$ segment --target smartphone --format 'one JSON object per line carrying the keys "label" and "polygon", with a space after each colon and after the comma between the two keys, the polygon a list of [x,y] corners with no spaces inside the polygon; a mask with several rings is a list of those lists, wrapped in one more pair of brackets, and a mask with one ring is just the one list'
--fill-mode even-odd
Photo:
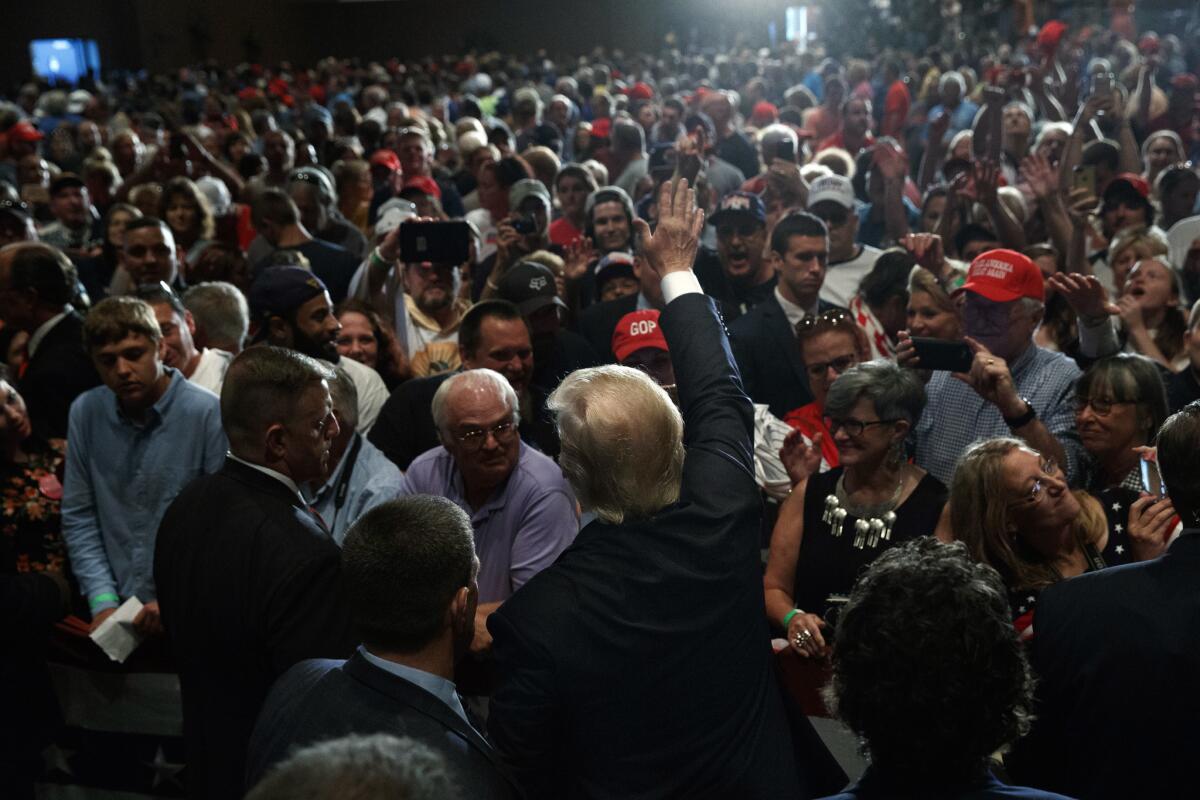
{"label": "smartphone", "polygon": [[460,265],[469,259],[470,232],[468,223],[461,221],[437,221],[435,222],[406,222],[401,224],[400,233],[401,260],[405,263],[429,263]]}
{"label": "smartphone", "polygon": [[969,372],[974,359],[973,353],[965,342],[924,337],[912,337],[912,342],[919,361],[918,368],[938,371]]}
{"label": "smartphone", "polygon": [[1112,91],[1112,85],[1113,75],[1106,73],[1095,75],[1093,82],[1093,93],[1100,95],[1109,95]]}
{"label": "smartphone", "polygon": [[825,609],[822,618],[825,624],[821,631],[823,637],[828,644],[832,644],[836,634],[836,629],[840,619],[840,615],[849,601],[849,597],[845,595],[836,595],[830,594],[825,600]]}
{"label": "smartphone", "polygon": [[1083,188],[1087,189],[1088,196],[1096,197],[1096,178],[1095,167],[1092,165],[1075,165],[1073,175],[1073,188]]}
{"label": "smartphone", "polygon": [[1156,462],[1143,457],[1139,461],[1143,488],[1147,493],[1156,497],[1161,497],[1164,493],[1161,477]]}

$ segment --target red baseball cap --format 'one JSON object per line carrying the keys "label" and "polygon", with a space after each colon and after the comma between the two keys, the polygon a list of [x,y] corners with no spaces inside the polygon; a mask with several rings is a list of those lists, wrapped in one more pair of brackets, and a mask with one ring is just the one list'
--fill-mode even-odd
{"label": "red baseball cap", "polygon": [[593,121],[591,131],[593,137],[600,138],[606,138],[610,137],[612,121],[610,118],[600,118]]}
{"label": "red baseball cap", "polygon": [[1032,260],[1018,252],[1006,249],[994,249],[980,254],[971,262],[966,280],[958,291],[971,291],[993,302],[1008,302],[1022,298],[1030,298],[1045,302],[1044,280],[1040,269]]}
{"label": "red baseball cap", "polygon": [[626,93],[629,98],[633,100],[649,100],[653,98],[653,90],[649,85],[643,82],[638,82],[628,89]]}
{"label": "red baseball cap", "polygon": [[[1113,184],[1120,182],[1128,183],[1143,199],[1149,199],[1150,189],[1148,182],[1138,174],[1129,172],[1124,172],[1116,175],[1109,184],[1110,188]],[[1108,194],[1108,186],[1103,194]]]}
{"label": "red baseball cap", "polygon": [[659,324],[660,311],[652,309],[633,311],[621,318],[614,331],[612,342],[612,348],[618,362],[622,362],[633,353],[644,348],[652,348],[669,351],[668,346]]}
{"label": "red baseball cap", "polygon": [[414,176],[407,179],[404,183],[401,192],[401,197],[406,190],[415,189],[426,195],[441,198],[441,192],[440,188],[432,178],[425,176]]}
{"label": "red baseball cap", "polygon": [[34,127],[28,120],[21,120],[10,127],[7,132],[8,137],[15,140],[27,142],[33,142],[42,140],[45,135]]}
{"label": "red baseball cap", "polygon": [[370,156],[369,163],[372,165],[385,166],[394,172],[401,170],[401,163],[396,153],[388,149],[379,149]]}

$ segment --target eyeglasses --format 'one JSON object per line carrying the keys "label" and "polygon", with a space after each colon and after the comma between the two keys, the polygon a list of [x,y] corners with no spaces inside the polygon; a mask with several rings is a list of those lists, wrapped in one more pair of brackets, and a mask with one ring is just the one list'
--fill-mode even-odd
{"label": "eyeglasses", "polygon": [[465,450],[472,452],[480,450],[486,442],[489,435],[499,444],[503,445],[511,442],[516,434],[516,427],[512,421],[506,421],[485,429],[481,428],[471,429],[461,433],[455,434],[455,438]]}
{"label": "eyeglasses", "polygon": [[851,437],[861,436],[866,429],[873,426],[895,423],[898,419],[891,419],[868,421],[863,421],[852,419],[839,419],[824,415],[823,421],[830,434],[835,434],[839,429],[844,431]]}
{"label": "eyeglasses", "polygon": [[832,368],[836,374],[840,376],[847,370],[858,363],[858,359],[856,355],[846,355],[827,362],[817,362],[806,366],[806,370],[810,377],[814,379],[819,379],[827,374],[828,370]]}
{"label": "eyeglasses", "polygon": [[1094,414],[1101,417],[1108,416],[1112,411],[1114,406],[1123,405],[1132,405],[1133,403],[1125,401],[1117,401],[1106,398],[1089,397],[1075,397],[1075,409],[1077,414],[1081,414],[1084,410],[1090,406]]}
{"label": "eyeglasses", "polygon": [[1045,495],[1045,480],[1055,478],[1059,473],[1058,466],[1052,458],[1046,458],[1041,463],[1040,467],[1042,476],[1035,481],[1030,489],[1024,496],[1009,504],[1010,507],[1021,506],[1032,506],[1038,504]]}
{"label": "eyeglasses", "polygon": [[795,329],[797,335],[802,336],[817,332],[822,329],[843,326],[854,328],[856,324],[850,313],[843,309],[831,309],[818,315],[807,315],[796,324]]}

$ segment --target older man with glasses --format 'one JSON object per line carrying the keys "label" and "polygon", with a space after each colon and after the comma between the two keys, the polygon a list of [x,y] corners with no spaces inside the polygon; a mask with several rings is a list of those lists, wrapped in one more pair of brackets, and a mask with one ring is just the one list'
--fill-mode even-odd
{"label": "older man with glasses", "polygon": [[[1085,453],[1075,429],[1074,385],[1081,371],[1069,357],[1037,347],[1032,338],[1044,314],[1044,285],[1040,270],[1030,259],[1012,250],[996,249],[981,254],[972,262],[962,293],[964,325],[973,359],[969,373],[934,372],[926,388],[930,400],[915,430],[916,462],[945,483],[949,483],[959,458],[968,445],[981,439],[1014,436],[1061,465],[1074,482]],[[896,357],[902,366],[920,367],[909,334],[902,331]]]}
{"label": "older man with glasses", "polygon": [[448,497],[471,516],[479,561],[479,596],[473,652],[489,650],[491,639],[485,619],[528,580],[553,562],[574,539],[579,527],[575,497],[555,461],[522,443],[518,434],[520,415],[518,398],[508,379],[491,369],[475,369],[456,374],[440,385],[432,401],[433,416],[442,445],[414,459],[402,481],[397,495],[424,494]]}

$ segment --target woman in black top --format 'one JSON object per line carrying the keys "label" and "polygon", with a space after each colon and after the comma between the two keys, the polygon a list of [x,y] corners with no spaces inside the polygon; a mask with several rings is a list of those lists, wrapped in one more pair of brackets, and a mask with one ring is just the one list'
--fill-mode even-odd
{"label": "woman in black top", "polygon": [[903,541],[933,533],[945,502],[947,490],[938,480],[904,458],[904,441],[925,405],[924,387],[915,373],[884,361],[873,361],[850,368],[833,382],[825,403],[826,425],[838,450],[841,467],[816,475],[820,462],[820,441],[806,442],[797,431],[788,438],[782,454],[793,480],[793,491],[783,504],[772,537],[770,555],[764,580],[766,609],[769,619],[786,630],[789,646],[805,657],[825,655],[828,646],[822,630],[827,628],[826,610],[848,595],[859,573],[884,550]]}

